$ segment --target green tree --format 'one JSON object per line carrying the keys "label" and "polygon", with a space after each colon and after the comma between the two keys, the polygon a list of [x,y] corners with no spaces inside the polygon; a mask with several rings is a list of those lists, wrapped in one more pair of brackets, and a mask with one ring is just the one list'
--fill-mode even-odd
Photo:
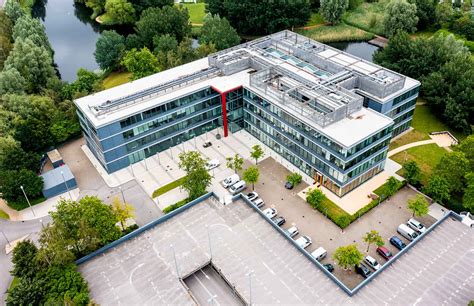
{"label": "green tree", "polygon": [[185,179],[181,187],[188,192],[188,197],[189,201],[193,200],[201,196],[206,193],[206,189],[210,186],[212,177],[209,173],[206,168],[207,160],[203,158],[199,152],[195,151],[191,151],[187,152],[179,153],[179,166],[186,174]]}
{"label": "green tree", "polygon": [[[61,266],[53,266],[47,269],[42,279],[46,286],[46,293],[44,298],[45,304],[52,305],[60,303],[66,305],[89,305],[89,294],[87,282],[83,278],[80,273],[76,270],[76,266],[72,264]],[[67,299],[71,301],[71,303],[66,303]]]}
{"label": "green tree", "polygon": [[92,13],[91,19],[95,19],[96,17],[100,15],[104,12],[106,0],[84,0],[86,6],[92,9],[93,11],[93,15]]}
{"label": "green tree", "polygon": [[463,152],[454,151],[450,153],[443,156],[435,167],[434,174],[444,177],[451,187],[450,189],[451,191],[460,192],[462,191],[465,183],[464,178],[469,168],[469,162],[465,156]]}
{"label": "green tree", "polygon": [[25,240],[18,243],[13,250],[12,257],[13,268],[10,272],[12,276],[22,278],[28,279],[32,279],[35,275],[38,269],[38,265],[36,261],[36,257],[38,250],[34,243],[29,240]]}
{"label": "green tree", "polygon": [[[0,34],[0,71],[3,69],[4,63],[13,47],[13,46],[9,38],[4,36]],[[1,23],[1,19],[0,21]]]}
{"label": "green tree", "polygon": [[26,81],[20,73],[14,68],[10,68],[4,70],[0,72],[0,96],[7,93],[24,94],[27,85]]}
{"label": "green tree", "polygon": [[289,182],[294,186],[298,185],[302,181],[302,177],[299,173],[295,172],[293,173],[292,173],[286,177],[287,182]]}
{"label": "green tree", "polygon": [[435,23],[436,19],[436,12],[435,14],[436,7],[439,1],[437,0],[409,0],[409,2],[416,5],[416,15],[418,18],[418,22],[417,26],[418,30],[426,29],[427,27],[431,26]]}
{"label": "green tree", "polygon": [[120,223],[122,230],[126,229],[125,225],[126,225],[127,220],[134,218],[135,214],[134,215],[135,208],[131,205],[125,202],[121,202],[119,198],[118,197],[114,197],[112,201],[112,207],[113,211],[117,218]]}
{"label": "green tree", "polygon": [[358,264],[362,261],[363,257],[363,255],[358,249],[356,244],[352,244],[347,246],[342,246],[336,249],[334,253],[333,254],[333,258],[339,266],[343,268],[343,269],[347,269],[354,266]]}
{"label": "green tree", "polygon": [[[42,300],[44,296],[44,283],[35,279],[31,280],[26,278],[20,278],[20,280],[16,286],[8,291],[8,295],[6,301],[6,305],[40,305]],[[9,2],[14,2],[12,1],[6,1]]]}
{"label": "green tree", "polygon": [[132,4],[124,0],[106,0],[105,7],[106,13],[112,20],[109,24],[129,24],[135,22],[135,10]]}
{"label": "green tree", "polygon": [[95,58],[97,63],[102,70],[115,69],[119,63],[123,54],[125,50],[125,38],[113,30],[108,30],[102,32],[99,38],[96,43],[96,49],[94,53]]}
{"label": "green tree", "polygon": [[469,172],[474,172],[474,135],[470,135],[462,141],[459,145],[454,148],[456,149],[454,150],[463,152],[465,157],[466,157],[469,162]]}
{"label": "green tree", "polygon": [[122,59],[121,64],[130,72],[132,72],[132,79],[136,80],[150,75],[155,73],[159,71],[157,58],[155,56],[148,48],[144,47],[144,48],[140,50],[134,49],[127,51]]}
{"label": "green tree", "polygon": [[229,48],[240,43],[240,37],[234,28],[230,24],[226,18],[221,18],[217,15],[211,16],[206,17],[203,25],[201,29],[201,33],[199,37],[199,44],[214,44],[217,50],[221,50]]}
{"label": "green tree", "polygon": [[338,24],[340,22],[343,15],[349,5],[349,1],[347,0],[325,0],[323,1],[322,1],[320,10],[322,17],[323,15],[324,20],[334,25]]}
{"label": "green tree", "polygon": [[381,246],[382,246],[385,244],[382,237],[380,236],[379,232],[375,230],[371,230],[370,232],[367,232],[363,238],[364,242],[368,243],[367,244],[366,254],[367,252],[368,254],[371,243],[372,244],[375,244],[380,247]]}
{"label": "green tree", "polygon": [[466,175],[467,186],[464,190],[463,203],[463,207],[470,211],[472,213],[474,213],[474,172],[471,172]]}
{"label": "green tree", "polygon": [[408,183],[414,186],[418,186],[420,185],[421,175],[421,171],[418,165],[415,161],[411,160],[409,160],[403,164],[403,168],[405,172],[404,171],[406,180],[407,179]]}
{"label": "green tree", "polygon": [[174,0],[134,0],[132,2],[137,13],[141,13],[144,10],[151,7],[156,7],[161,8],[166,5],[171,6],[174,4]]}
{"label": "green tree", "polygon": [[0,171],[2,171],[28,169],[36,172],[38,170],[39,160],[40,160],[39,155],[33,152],[26,152],[22,149],[21,144],[10,136],[0,137]]}
{"label": "green tree", "polygon": [[442,176],[437,174],[433,174],[429,179],[427,186],[426,185],[423,191],[436,201],[442,203],[450,199],[451,187],[449,182]]}
{"label": "green tree", "polygon": [[306,199],[306,200],[310,205],[312,207],[315,209],[326,199],[326,197],[322,192],[322,191],[316,188],[317,189],[311,189],[307,192]]}
{"label": "green tree", "polygon": [[261,146],[259,145],[254,145],[252,148],[252,152],[251,150],[250,155],[255,161],[256,165],[258,164],[258,160],[262,158],[265,154]]}
{"label": "green tree", "polygon": [[165,6],[162,8],[149,8],[142,12],[139,20],[136,24],[136,30],[138,34],[147,47],[153,47],[153,37],[168,34],[174,36],[179,42],[191,33],[191,27],[189,23],[189,15],[187,10],[178,8],[173,6]]}
{"label": "green tree", "polygon": [[252,190],[256,189],[254,187],[254,186],[258,181],[260,173],[259,174],[259,169],[253,166],[249,166],[243,173],[243,179],[246,183],[251,184],[252,184]]}
{"label": "green tree", "polygon": [[409,3],[405,0],[391,0],[387,5],[385,9],[385,14],[383,23],[384,25],[384,31],[387,36],[392,36],[399,31],[404,31],[410,33],[416,32],[416,26],[418,22],[418,18],[416,15],[416,5]]}
{"label": "green tree", "polygon": [[35,174],[37,173],[30,170],[25,169],[17,170],[0,171],[0,193],[2,193],[2,197],[8,201],[25,203],[26,208],[26,200],[20,187],[23,186],[26,193],[30,200],[40,197],[43,187],[43,179]]}
{"label": "green tree", "polygon": [[18,0],[10,0],[6,2],[5,7],[5,14],[11,19],[13,23],[16,23],[17,20],[25,14],[21,8],[21,7]]}
{"label": "green tree", "polygon": [[442,26],[451,20],[455,12],[452,6],[452,5],[451,1],[443,1],[439,3],[438,4],[435,9],[435,15],[436,21],[439,26]]}
{"label": "green tree", "polygon": [[37,18],[33,18],[28,15],[24,15],[16,21],[15,25],[13,28],[12,38],[16,41],[20,39],[30,39],[36,46],[40,46],[45,48],[46,50],[50,51],[51,49],[44,25]]}
{"label": "green tree", "polygon": [[395,177],[391,176],[386,181],[386,189],[388,193],[387,196],[389,197],[395,194],[398,190],[400,183]]}
{"label": "green tree", "polygon": [[[75,243],[68,234],[67,231],[62,224],[59,223],[54,225],[48,224],[41,230],[39,241],[41,247],[38,251],[37,258],[39,262],[43,263],[43,266],[66,265],[71,263],[75,260],[75,256],[71,247]],[[98,244],[96,237],[92,235],[92,239],[94,239],[95,243],[92,247],[88,239],[86,242],[88,248],[92,249],[97,248]]]}
{"label": "green tree", "polygon": [[409,209],[413,212],[413,217],[426,215],[429,211],[429,204],[426,198],[422,195],[417,195],[417,196],[408,200],[407,207]]}
{"label": "green tree", "polygon": [[12,69],[16,69],[25,80],[27,84],[26,92],[31,93],[37,93],[43,88],[45,88],[49,79],[55,77],[55,73],[52,64],[52,60],[51,53],[43,47],[34,45],[36,44],[28,38],[24,39],[17,39],[11,52],[4,64],[4,70]]}
{"label": "green tree", "polygon": [[238,171],[242,170],[242,166],[244,162],[244,159],[237,154],[235,154],[233,158],[231,157],[227,157],[226,160],[226,166],[231,169],[235,171],[235,172],[237,175]]}

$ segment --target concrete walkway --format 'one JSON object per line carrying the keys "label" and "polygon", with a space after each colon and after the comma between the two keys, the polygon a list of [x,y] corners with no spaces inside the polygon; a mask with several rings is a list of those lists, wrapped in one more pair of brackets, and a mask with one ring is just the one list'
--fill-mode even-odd
{"label": "concrete walkway", "polygon": [[392,150],[388,152],[388,157],[390,157],[396,154],[404,151],[410,148],[425,145],[434,143],[436,142],[432,139],[428,140],[427,140],[410,143],[397,148]]}

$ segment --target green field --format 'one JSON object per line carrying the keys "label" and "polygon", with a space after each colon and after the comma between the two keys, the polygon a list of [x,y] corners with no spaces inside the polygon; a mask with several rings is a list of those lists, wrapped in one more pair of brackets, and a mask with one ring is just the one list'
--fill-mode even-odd
{"label": "green field", "polygon": [[9,215],[4,211],[0,209],[0,218],[5,219],[9,219]]}
{"label": "green field", "polygon": [[155,198],[165,193],[182,185],[184,181],[185,177],[183,177],[179,179],[165,185],[155,190],[152,195],[152,198]]}
{"label": "green field", "polygon": [[303,35],[311,38],[318,41],[323,42],[353,41],[367,41],[374,38],[374,34],[365,31],[361,29],[356,28],[343,23],[335,26],[322,26],[310,29],[302,30],[298,30],[299,33]]}
{"label": "green field", "polygon": [[363,3],[356,8],[348,12],[344,15],[343,20],[345,23],[356,27],[369,32],[379,35],[384,35],[383,23],[384,13],[384,9],[387,1],[383,0],[378,1],[380,2]]}
{"label": "green field", "polygon": [[128,72],[112,72],[103,80],[102,84],[104,89],[108,89],[125,83],[129,82],[131,77],[132,73]]}
{"label": "green field", "polygon": [[310,18],[305,26],[313,26],[321,24],[324,24],[325,22],[323,18],[319,12],[313,12]]}
{"label": "green field", "polygon": [[190,22],[194,25],[199,24],[197,25],[201,25],[204,23],[204,19],[206,15],[205,8],[205,3],[198,3],[194,4],[192,3],[190,4],[177,4],[184,7],[188,10],[190,17]]}
{"label": "green field", "polygon": [[430,138],[428,134],[415,130],[413,130],[391,142],[389,147],[389,151],[410,143],[415,142],[426,140],[429,140]]}

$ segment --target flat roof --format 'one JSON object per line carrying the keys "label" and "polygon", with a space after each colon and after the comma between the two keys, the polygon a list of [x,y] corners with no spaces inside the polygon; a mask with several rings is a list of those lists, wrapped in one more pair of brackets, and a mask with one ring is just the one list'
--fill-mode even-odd
{"label": "flat roof", "polygon": [[[41,175],[42,179],[43,177],[44,183],[43,190],[49,189],[54,187],[58,185],[64,184],[64,180],[67,182],[75,178],[70,169],[67,165],[64,165],[57,168],[55,168]],[[63,177],[64,174],[64,179]]]}

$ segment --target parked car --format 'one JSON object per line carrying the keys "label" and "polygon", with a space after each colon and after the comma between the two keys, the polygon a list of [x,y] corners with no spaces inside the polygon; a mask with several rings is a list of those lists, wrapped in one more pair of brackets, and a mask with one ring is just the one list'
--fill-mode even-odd
{"label": "parked car", "polygon": [[468,212],[460,212],[460,215],[462,219],[462,223],[472,228],[473,226],[474,228],[474,215]]}
{"label": "parked car", "polygon": [[327,255],[327,251],[322,247],[319,247],[319,248],[312,252],[311,254],[315,259],[319,261],[323,259]]}
{"label": "parked car", "polygon": [[206,169],[209,170],[211,170],[215,168],[219,167],[220,163],[218,159],[213,159],[209,161],[208,161],[206,165]]}
{"label": "parked car", "polygon": [[372,273],[370,269],[368,267],[361,263],[361,264],[355,266],[355,269],[357,273],[361,275],[365,278],[369,277]]}
{"label": "parked car", "polygon": [[286,221],[284,218],[285,217],[280,216],[274,219],[273,220],[275,224],[279,226],[283,225]]}
{"label": "parked car", "polygon": [[366,256],[365,258],[365,262],[367,263],[369,267],[373,268],[374,270],[378,270],[382,267],[381,266],[374,258],[370,256]]}
{"label": "parked car", "polygon": [[265,216],[271,219],[277,215],[277,210],[274,208],[268,208],[264,210],[263,213]]}
{"label": "parked car", "polygon": [[293,189],[294,186],[293,185],[291,182],[286,182],[285,184],[285,188],[290,190]]}
{"label": "parked car", "polygon": [[246,188],[246,185],[245,181],[241,180],[229,187],[229,192],[234,195],[242,191]]}
{"label": "parked car", "polygon": [[418,235],[415,231],[410,228],[405,224],[400,224],[397,229],[397,232],[404,237],[410,241],[412,241],[418,237]]}
{"label": "parked car", "polygon": [[388,249],[382,246],[376,249],[377,253],[383,257],[384,259],[389,260],[391,259],[393,255],[392,254]]}
{"label": "parked car", "polygon": [[389,241],[390,241],[390,243],[398,249],[401,250],[406,247],[406,245],[400,238],[396,236],[392,236]]}
{"label": "parked car", "polygon": [[257,192],[253,191],[253,192],[248,193],[246,196],[248,200],[253,201],[258,198],[258,196]]}
{"label": "parked car", "polygon": [[263,199],[259,198],[255,199],[257,200],[252,201],[253,204],[258,208],[259,208],[263,207],[265,203],[264,203]]}
{"label": "parked car", "polygon": [[203,147],[206,148],[212,146],[212,143],[209,141],[207,141],[203,143]]}
{"label": "parked car", "polygon": [[307,236],[303,236],[294,241],[299,245],[299,246],[303,248],[307,248],[312,242],[311,238]]}
{"label": "parked car", "polygon": [[231,186],[241,180],[238,174],[234,174],[226,178],[222,181],[222,184],[224,188],[227,188]]}
{"label": "parked car", "polygon": [[424,233],[426,231],[426,227],[418,221],[416,219],[412,218],[408,220],[407,223],[408,226],[415,231],[420,234]]}
{"label": "parked car", "polygon": [[288,228],[286,231],[291,238],[295,237],[299,232],[297,227],[295,226],[291,226],[293,227]]}
{"label": "parked car", "polygon": [[323,265],[325,269],[332,273],[334,270],[334,268],[332,264],[325,264]]}

